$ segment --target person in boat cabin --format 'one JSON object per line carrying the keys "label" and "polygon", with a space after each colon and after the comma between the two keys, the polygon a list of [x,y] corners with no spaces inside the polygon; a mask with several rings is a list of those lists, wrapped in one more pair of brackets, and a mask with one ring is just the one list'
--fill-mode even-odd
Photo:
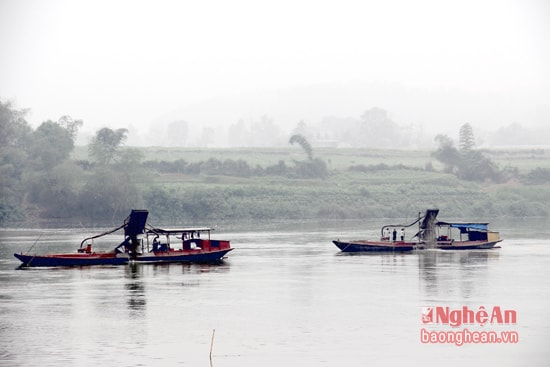
{"label": "person in boat cabin", "polygon": [[384,231],[384,234],[383,239],[388,241],[390,240],[391,232],[390,228],[388,227],[386,227]]}
{"label": "person in boat cabin", "polygon": [[393,241],[396,241],[397,237],[397,231],[394,227],[394,229],[392,233],[392,237]]}
{"label": "person in boat cabin", "polygon": [[400,235],[401,241],[404,241],[405,237],[405,232],[404,228],[401,228]]}

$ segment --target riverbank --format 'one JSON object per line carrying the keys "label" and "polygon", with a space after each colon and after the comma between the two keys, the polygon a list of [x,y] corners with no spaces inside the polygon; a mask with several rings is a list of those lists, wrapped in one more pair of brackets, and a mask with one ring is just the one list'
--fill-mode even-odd
{"label": "riverbank", "polygon": [[[26,201],[19,215],[1,226],[48,225],[59,223],[92,223],[97,225],[116,223],[132,208],[145,208],[150,211],[152,220],[158,223],[196,224],[224,221],[267,221],[301,219],[321,220],[326,219],[409,218],[426,209],[437,207],[448,217],[473,219],[502,217],[542,217],[550,215],[550,211],[544,203],[550,202],[550,186],[545,182],[535,185],[524,179],[534,170],[550,170],[550,154],[541,149],[494,151],[486,152],[499,168],[515,172],[515,176],[504,183],[462,181],[452,174],[446,173],[428,151],[349,149],[316,149],[315,154],[320,163],[326,165],[326,174],[321,177],[295,177],[293,167],[306,159],[302,150],[291,148],[195,149],[187,148],[127,148],[129,152],[139,152],[139,162],[102,171],[85,167],[85,152],[82,147],[75,150],[71,163],[64,166],[63,177],[69,178],[72,185],[40,197],[46,208]],[[194,170],[178,170],[178,165],[169,165],[175,161],[186,167],[193,166]],[[238,167],[245,168],[242,173],[235,171]],[[274,168],[286,169],[282,174]],[[224,162],[233,163],[225,168]]]}

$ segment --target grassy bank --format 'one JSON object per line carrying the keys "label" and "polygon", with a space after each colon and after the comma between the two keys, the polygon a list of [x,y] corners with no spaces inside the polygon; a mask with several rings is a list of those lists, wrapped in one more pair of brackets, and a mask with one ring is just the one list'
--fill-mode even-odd
{"label": "grassy bank", "polygon": [[[221,176],[208,176],[158,175],[155,179],[155,185],[166,193],[167,201],[155,206],[149,206],[152,213],[163,212],[159,217],[163,220],[235,219],[322,218],[357,218],[388,217],[405,218],[431,207],[440,208],[445,217],[462,218],[466,220],[511,216],[546,216],[550,214],[544,203],[550,201],[550,188],[546,185],[525,185],[515,182],[503,184],[476,183],[459,180],[455,176],[441,172],[440,167],[431,159],[430,152],[418,151],[383,151],[326,149],[317,151],[315,155],[328,162],[330,173],[327,179],[293,179],[278,177],[262,177],[244,178]],[[299,151],[288,149],[269,149],[247,150],[230,149],[188,153],[184,150],[175,150],[170,157],[174,159],[204,160],[214,156],[236,159],[241,159],[259,164],[273,164],[280,160],[302,159]],[[494,154],[495,162],[501,166],[516,164],[518,169],[525,172],[534,167],[550,167],[550,162],[545,154],[536,154],[524,152]],[[381,167],[361,172],[349,169],[357,165]],[[146,159],[153,157],[159,158],[159,150],[147,151]],[[430,161],[434,167],[433,171],[423,170]]]}
{"label": "grassy bank", "polygon": [[[499,184],[463,181],[451,174],[444,173],[441,164],[432,157],[429,151],[350,149],[315,149],[314,156],[327,164],[328,176],[321,178],[293,178],[282,175],[252,175],[247,177],[211,174],[200,171],[194,175],[175,172],[161,172],[140,166],[133,167],[132,182],[138,186],[138,193],[128,206],[148,208],[155,223],[202,223],[217,220],[248,220],[309,219],[337,218],[342,219],[383,218],[410,218],[427,208],[438,207],[447,219],[479,220],[497,217],[548,216],[550,211],[544,203],[550,202],[550,185],[529,185],[517,180]],[[246,148],[216,149],[147,147],[138,149],[144,161],[152,162],[185,160],[190,163],[205,162],[211,159],[241,161],[252,167],[268,167],[283,162],[289,167],[306,159],[304,152],[297,148]],[[536,168],[550,169],[550,154],[544,149],[489,151],[484,153],[500,168],[508,167],[524,174]],[[78,147],[73,154],[73,160],[88,160],[86,147]]]}

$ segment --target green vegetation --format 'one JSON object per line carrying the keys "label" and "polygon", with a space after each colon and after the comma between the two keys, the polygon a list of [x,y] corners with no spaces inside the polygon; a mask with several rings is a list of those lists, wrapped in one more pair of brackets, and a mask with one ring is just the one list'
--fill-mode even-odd
{"label": "green vegetation", "polygon": [[493,161],[488,158],[480,151],[474,149],[475,144],[472,127],[468,124],[464,124],[460,130],[460,139],[459,144],[460,146],[458,150],[454,147],[453,141],[447,136],[437,135],[436,140],[439,144],[439,148],[432,155],[445,165],[445,172],[453,173],[459,178],[470,181],[491,181],[496,182],[503,181],[512,177],[516,173],[512,170],[499,170]]}
{"label": "green vegetation", "polygon": [[74,139],[81,121],[65,116],[58,121],[46,121],[33,131],[24,119],[25,111],[15,111],[9,103],[0,103],[0,225],[8,225],[16,222],[41,220],[108,221],[126,215],[131,208],[148,208],[154,221],[168,224],[195,223],[216,220],[258,220],[332,218],[406,217],[430,207],[439,207],[446,217],[476,218],[502,216],[548,216],[550,211],[544,204],[550,201],[550,156],[548,150],[536,149],[489,151],[476,150],[471,130],[466,127],[461,132],[460,149],[455,149],[450,138],[439,136],[439,149],[435,151],[408,150],[315,148],[301,135],[292,136],[287,147],[211,149],[150,147],[137,149],[123,146],[128,130],[100,129],[89,147],[74,147]]}

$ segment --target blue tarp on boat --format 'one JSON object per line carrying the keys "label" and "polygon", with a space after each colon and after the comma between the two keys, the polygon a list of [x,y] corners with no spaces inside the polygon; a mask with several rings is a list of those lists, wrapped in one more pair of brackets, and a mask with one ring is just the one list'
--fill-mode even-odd
{"label": "blue tarp on boat", "polygon": [[459,223],[441,222],[437,222],[438,227],[439,226],[449,226],[453,228],[459,228],[461,232],[465,233],[469,230],[489,231],[488,230],[488,223]]}

